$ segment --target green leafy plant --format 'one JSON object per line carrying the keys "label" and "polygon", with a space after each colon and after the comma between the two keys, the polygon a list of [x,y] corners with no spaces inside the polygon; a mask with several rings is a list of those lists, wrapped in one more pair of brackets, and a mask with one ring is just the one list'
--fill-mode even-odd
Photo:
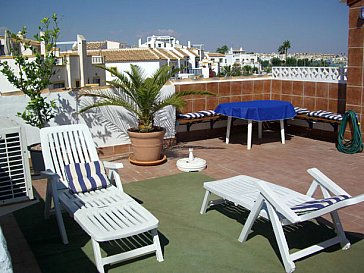
{"label": "green leafy plant", "polygon": [[146,77],[142,68],[136,65],[131,65],[130,70],[120,74],[115,68],[101,67],[112,74],[116,79],[106,82],[113,87],[111,90],[87,90],[80,93],[80,97],[93,97],[99,99],[90,103],[80,110],[81,113],[86,111],[92,108],[106,106],[119,106],[124,108],[133,114],[137,118],[138,122],[137,128],[132,128],[133,131],[144,132],[151,132],[159,129],[154,125],[154,117],[158,111],[167,106],[174,106],[177,110],[181,110],[185,104],[183,97],[189,95],[213,95],[206,91],[188,91],[178,92],[162,97],[161,92],[162,87],[181,69],[170,68],[172,67],[165,65],[156,70],[151,77]]}
{"label": "green leafy plant", "polygon": [[[54,101],[47,102],[42,95],[42,91],[47,88],[51,83],[50,79],[56,72],[52,69],[56,63],[56,57],[54,51],[56,46],[56,42],[59,34],[58,19],[56,14],[53,14],[51,18],[47,17],[43,18],[39,27],[40,34],[33,35],[38,46],[34,45],[34,40],[26,39],[27,30],[25,26],[18,34],[9,33],[12,41],[15,45],[10,49],[19,72],[17,72],[9,65],[7,61],[0,63],[0,70],[14,86],[23,92],[30,99],[25,109],[22,113],[17,113],[26,123],[39,128],[42,128],[54,117],[56,105]],[[32,56],[26,56],[21,53],[21,45],[27,50],[31,50]],[[39,51],[39,43],[44,43],[45,51],[43,54]]]}
{"label": "green leafy plant", "polygon": [[224,45],[216,49],[216,52],[219,53],[224,54],[228,53],[229,49],[227,45]]}

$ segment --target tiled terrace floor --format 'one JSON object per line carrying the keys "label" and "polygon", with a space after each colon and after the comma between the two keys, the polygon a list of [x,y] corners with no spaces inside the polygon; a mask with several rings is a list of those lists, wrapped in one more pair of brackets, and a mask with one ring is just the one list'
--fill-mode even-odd
{"label": "tiled terrace floor", "polygon": [[[112,159],[124,163],[124,168],[121,172],[123,183],[129,183],[146,179],[174,174],[180,172],[176,167],[176,162],[179,158],[188,157],[188,148],[193,148],[196,156],[207,160],[208,168],[202,172],[215,179],[220,179],[237,175],[244,174],[256,177],[294,189],[303,193],[306,192],[312,180],[305,170],[316,166],[351,194],[356,195],[364,192],[364,153],[350,155],[341,153],[336,150],[334,143],[327,142],[296,136],[287,136],[286,145],[281,145],[279,134],[275,132],[265,132],[261,140],[253,137],[253,149],[248,151],[245,144],[246,138],[241,134],[232,136],[230,144],[225,144],[223,138],[215,138],[181,143],[177,146],[167,151],[168,161],[162,165],[149,167],[136,166],[129,163],[126,156]],[[15,272],[40,272],[39,268],[21,233],[17,227],[12,215],[0,218],[0,222],[7,240],[13,260]],[[364,204],[360,204],[348,209],[344,209],[340,213],[346,231],[357,232],[362,238],[364,234]],[[43,180],[34,180],[34,186],[41,196],[44,196],[45,184]]]}

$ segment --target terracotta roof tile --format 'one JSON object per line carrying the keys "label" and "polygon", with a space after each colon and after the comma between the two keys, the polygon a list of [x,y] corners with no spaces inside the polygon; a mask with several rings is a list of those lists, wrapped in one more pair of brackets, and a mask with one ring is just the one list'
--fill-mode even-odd
{"label": "terracotta roof tile", "polygon": [[93,42],[87,42],[86,45],[87,50],[94,50],[101,49],[105,49],[107,48],[107,44],[106,41],[97,41]]}
{"label": "terracotta roof tile", "polygon": [[163,49],[157,49],[155,50],[160,51],[160,53],[168,58],[173,60],[177,60],[179,57],[173,54],[173,52],[169,50]]}
{"label": "terracotta roof tile", "polygon": [[156,54],[152,52],[152,50],[148,48],[134,48],[132,49],[123,49],[109,50],[105,50],[101,51],[102,56],[104,56],[105,60],[105,62],[110,62],[135,61],[154,60],[165,59]]}
{"label": "terracotta roof tile", "polygon": [[189,57],[189,55],[184,51],[178,48],[175,48],[175,49],[178,53],[184,57]]}
{"label": "terracotta roof tile", "polygon": [[225,55],[220,53],[212,52],[208,53],[205,53],[210,57],[225,57]]}
{"label": "terracotta roof tile", "polygon": [[199,57],[199,55],[197,49],[190,48],[186,49],[188,51],[192,54],[196,56],[194,57]]}

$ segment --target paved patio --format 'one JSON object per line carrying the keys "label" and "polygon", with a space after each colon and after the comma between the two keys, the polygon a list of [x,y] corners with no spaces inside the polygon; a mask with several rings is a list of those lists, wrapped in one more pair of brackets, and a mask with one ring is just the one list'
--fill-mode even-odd
{"label": "paved patio", "polygon": [[[126,155],[112,158],[110,159],[124,163],[124,168],[121,172],[122,182],[129,183],[146,179],[175,174],[180,172],[176,167],[176,160],[188,156],[188,148],[194,148],[194,155],[207,160],[208,167],[203,172],[214,179],[220,179],[241,174],[253,176],[294,189],[305,194],[312,180],[305,170],[312,167],[317,167],[351,194],[356,195],[364,192],[364,184],[362,180],[364,176],[364,153],[350,155],[341,153],[336,150],[334,143],[297,136],[287,136],[285,145],[280,145],[280,135],[276,132],[264,132],[261,140],[253,136],[253,147],[249,152],[246,148],[246,133],[233,134],[229,144],[225,144],[223,137],[214,138],[180,143],[176,146],[166,151],[169,160],[162,165],[146,167],[136,166],[129,163]],[[14,272],[41,272],[12,215],[0,218],[0,223],[4,231],[13,260]],[[344,209],[340,213],[346,231],[355,232],[362,238],[364,234],[364,204],[360,204],[348,209]],[[38,179],[33,182],[34,187],[41,197],[44,196],[45,186],[45,180]]]}

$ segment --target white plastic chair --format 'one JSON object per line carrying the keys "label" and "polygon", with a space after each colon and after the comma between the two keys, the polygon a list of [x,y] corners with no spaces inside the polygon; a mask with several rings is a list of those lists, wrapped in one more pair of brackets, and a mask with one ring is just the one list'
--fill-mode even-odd
{"label": "white plastic chair", "polygon": [[[48,178],[45,205],[45,215],[47,219],[53,210],[56,215],[57,221],[63,243],[67,245],[68,241],[61,210],[65,209],[75,220],[91,237],[96,265],[99,272],[104,272],[104,265],[114,263],[155,252],[158,261],[164,261],[157,230],[159,222],[151,213],[123,191],[122,185],[117,170],[123,167],[122,163],[104,162],[104,166],[108,171],[108,177],[112,185],[104,189],[75,194],[69,190],[64,167],[66,164],[90,162],[99,160],[98,154],[90,132],[87,126],[82,124],[42,128],[40,131],[42,151],[46,169],[43,173]],[[151,233],[153,242],[145,246],[137,246],[137,248],[107,257],[102,257],[99,243],[134,236],[139,236],[147,231]],[[50,209],[53,201],[54,209]]]}
{"label": "white plastic chair", "polygon": [[[364,194],[353,197],[336,184],[315,167],[307,171],[314,179],[306,195],[297,192],[290,189],[255,178],[242,175],[217,181],[203,183],[206,193],[202,205],[200,213],[205,213],[208,207],[228,200],[251,211],[239,237],[240,242],[246,241],[248,236],[255,221],[258,217],[262,217],[270,221],[273,229],[286,272],[293,272],[295,269],[294,261],[322,250],[338,243],[341,244],[342,249],[349,249],[350,243],[346,237],[337,211],[342,208],[359,203],[364,201]],[[294,253],[290,254],[289,249],[283,229],[283,226],[302,222],[316,218],[329,213],[331,216],[337,236],[330,239]],[[340,196],[340,201],[335,202],[313,198],[314,193],[319,187],[325,199],[335,196]],[[307,206],[311,206],[307,202],[313,201],[319,204],[322,208],[301,214],[298,209]],[[223,198],[223,200],[208,200],[211,193]]]}

